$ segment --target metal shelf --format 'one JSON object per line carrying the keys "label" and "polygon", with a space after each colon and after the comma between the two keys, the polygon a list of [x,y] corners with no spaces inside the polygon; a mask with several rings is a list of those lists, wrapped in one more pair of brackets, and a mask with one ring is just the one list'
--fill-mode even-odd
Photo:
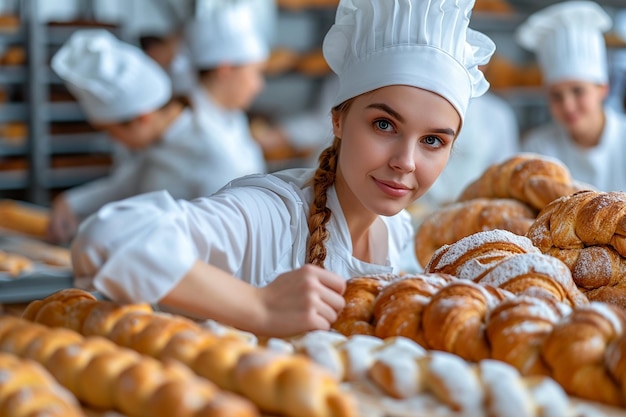
{"label": "metal shelf", "polygon": [[52,122],[71,121],[85,121],[85,116],[83,111],[80,107],[78,103],[74,102],[51,102],[46,104],[46,111],[48,115],[48,120]]}
{"label": "metal shelf", "polygon": [[61,188],[72,187],[106,176],[110,171],[110,167],[102,166],[87,166],[84,167],[51,168],[46,177],[45,185],[49,188]]}
{"label": "metal shelf", "polygon": [[0,137],[0,156],[20,156],[26,154],[28,149],[25,143],[12,144],[5,140]]}
{"label": "metal shelf", "polygon": [[91,133],[82,133],[58,135],[52,135],[49,137],[50,143],[51,153],[61,153],[65,154],[80,153],[108,153],[113,151],[113,146],[111,140],[106,134],[98,132]]}
{"label": "metal shelf", "polygon": [[0,122],[22,120],[26,120],[28,116],[28,105],[25,103],[2,103],[0,106]]}
{"label": "metal shelf", "polygon": [[27,80],[26,73],[26,68],[23,66],[0,66],[0,84],[9,84],[22,83]]}
{"label": "metal shelf", "polygon": [[23,170],[16,170],[14,171],[0,171],[0,190],[15,190],[24,189],[28,187],[28,175],[27,171]]}

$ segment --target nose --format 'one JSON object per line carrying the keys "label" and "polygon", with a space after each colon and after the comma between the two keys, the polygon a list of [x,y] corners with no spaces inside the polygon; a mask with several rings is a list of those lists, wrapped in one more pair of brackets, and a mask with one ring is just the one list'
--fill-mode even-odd
{"label": "nose", "polygon": [[410,173],[416,170],[416,162],[415,141],[401,141],[393,149],[389,162],[390,167],[398,171],[405,173]]}

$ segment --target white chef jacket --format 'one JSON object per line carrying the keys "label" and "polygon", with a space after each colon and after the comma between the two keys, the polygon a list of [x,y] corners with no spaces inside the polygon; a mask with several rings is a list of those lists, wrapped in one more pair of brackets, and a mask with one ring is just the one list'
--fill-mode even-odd
{"label": "white chef jacket", "polygon": [[547,155],[561,160],[568,168],[573,178],[577,181],[592,185],[600,191],[626,191],[626,118],[609,108],[605,108],[606,122],[599,144],[595,147],[588,149],[577,146],[564,129],[555,122],[530,130],[523,140],[522,145],[524,151]]}
{"label": "white chef jacket", "polygon": [[516,116],[511,106],[503,99],[493,93],[487,93],[482,96],[474,98],[470,101],[461,131],[453,146],[450,158],[444,170],[437,180],[424,196],[420,200],[420,204],[425,204],[434,209],[451,202],[455,201],[468,184],[478,178],[492,164],[501,162],[518,152],[520,148],[519,138],[520,134]]}
{"label": "white chef jacket", "polygon": [[212,194],[240,173],[223,156],[219,148],[215,146],[213,138],[201,125],[190,109],[184,109],[177,119],[169,126],[159,142],[144,150],[134,153],[133,157],[125,160],[123,164],[115,168],[110,176],[68,190],[65,195],[70,208],[81,218],[91,214],[107,203],[150,191],[167,190],[174,198],[189,199]]}
{"label": "white chef jacket", "polygon": [[249,174],[266,173],[267,169],[266,163],[261,146],[251,135],[248,118],[244,111],[238,110],[226,110],[216,104],[205,90],[198,88],[192,92],[191,97],[193,108],[203,128],[210,138],[215,153],[220,155],[224,169],[221,180],[224,184],[232,179]]}
{"label": "white chef jacket", "polygon": [[[83,222],[71,248],[76,284],[80,288],[93,287],[110,298],[125,302],[144,302],[155,303],[172,290],[199,258],[255,286],[265,286],[280,274],[304,266],[308,233],[307,218],[313,191],[308,182],[315,172],[313,168],[295,168],[271,174],[247,176],[236,180],[209,198],[200,198],[193,201],[177,200],[165,191],[149,193],[107,205]],[[390,217],[381,217],[387,227],[388,237],[386,243],[377,242],[372,245],[386,250],[385,265],[366,263],[352,256],[351,238],[334,187],[328,188],[328,205],[333,214],[327,226],[330,236],[326,243],[327,253],[324,267],[346,278],[369,274],[400,273],[398,267],[413,236],[410,217],[406,211]]]}

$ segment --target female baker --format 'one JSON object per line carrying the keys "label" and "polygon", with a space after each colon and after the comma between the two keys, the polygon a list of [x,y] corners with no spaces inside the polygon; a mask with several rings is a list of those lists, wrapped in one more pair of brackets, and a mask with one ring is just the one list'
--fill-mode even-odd
{"label": "female baker", "polygon": [[486,63],[496,47],[488,37],[467,28],[474,0],[341,0],[335,22],[325,38],[323,48],[326,59],[340,80],[332,116],[334,143],[320,154],[318,169],[292,169],[268,175],[252,175],[238,179],[214,195],[189,202],[174,199],[168,192],[154,192],[107,205],[84,222],[71,248],[78,287],[91,284],[104,295],[120,302],[152,302],[197,317],[210,318],[261,335],[290,335],[315,329],[328,329],[345,303],[342,296],[346,278],[367,274],[397,273],[403,248],[411,242],[413,232],[409,215],[404,209],[428,190],[445,166],[471,97],[483,94],[489,86],[477,66]]}

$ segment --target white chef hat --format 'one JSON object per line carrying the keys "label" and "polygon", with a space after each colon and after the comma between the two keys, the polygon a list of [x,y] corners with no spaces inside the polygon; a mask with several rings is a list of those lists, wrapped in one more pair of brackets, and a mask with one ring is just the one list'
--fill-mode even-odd
{"label": "white chef hat", "polygon": [[269,48],[255,20],[251,3],[244,0],[212,0],[198,2],[195,19],[187,25],[186,32],[187,41],[193,62],[198,68],[207,69],[226,63],[237,65],[265,61],[269,55]]}
{"label": "white chef hat", "polygon": [[171,98],[172,92],[171,82],[166,72],[154,61],[136,47],[118,40],[112,33],[103,29],[87,29],[74,32],[70,38],[52,58],[51,65],[54,71],[62,78],[70,92],[77,98],[89,121],[99,123],[113,123],[131,119],[143,113],[157,109],[163,105]]}
{"label": "white chef hat", "polygon": [[448,100],[463,118],[470,99],[485,93],[490,86],[477,66],[487,64],[495,49],[495,44],[485,35],[468,28],[472,8],[476,0],[341,0],[337,10],[335,23],[326,35],[323,45],[324,56],[332,69],[339,77],[339,90],[335,104],[369,91],[385,86],[403,84],[417,87],[435,92]]}
{"label": "white chef hat", "polygon": [[612,24],[610,16],[597,3],[590,1],[568,1],[547,7],[530,16],[517,30],[515,35],[519,44],[525,48],[535,52],[539,64],[542,70],[544,82],[548,84],[565,80],[580,80],[603,84],[608,82],[606,47],[602,33],[610,29]]}

